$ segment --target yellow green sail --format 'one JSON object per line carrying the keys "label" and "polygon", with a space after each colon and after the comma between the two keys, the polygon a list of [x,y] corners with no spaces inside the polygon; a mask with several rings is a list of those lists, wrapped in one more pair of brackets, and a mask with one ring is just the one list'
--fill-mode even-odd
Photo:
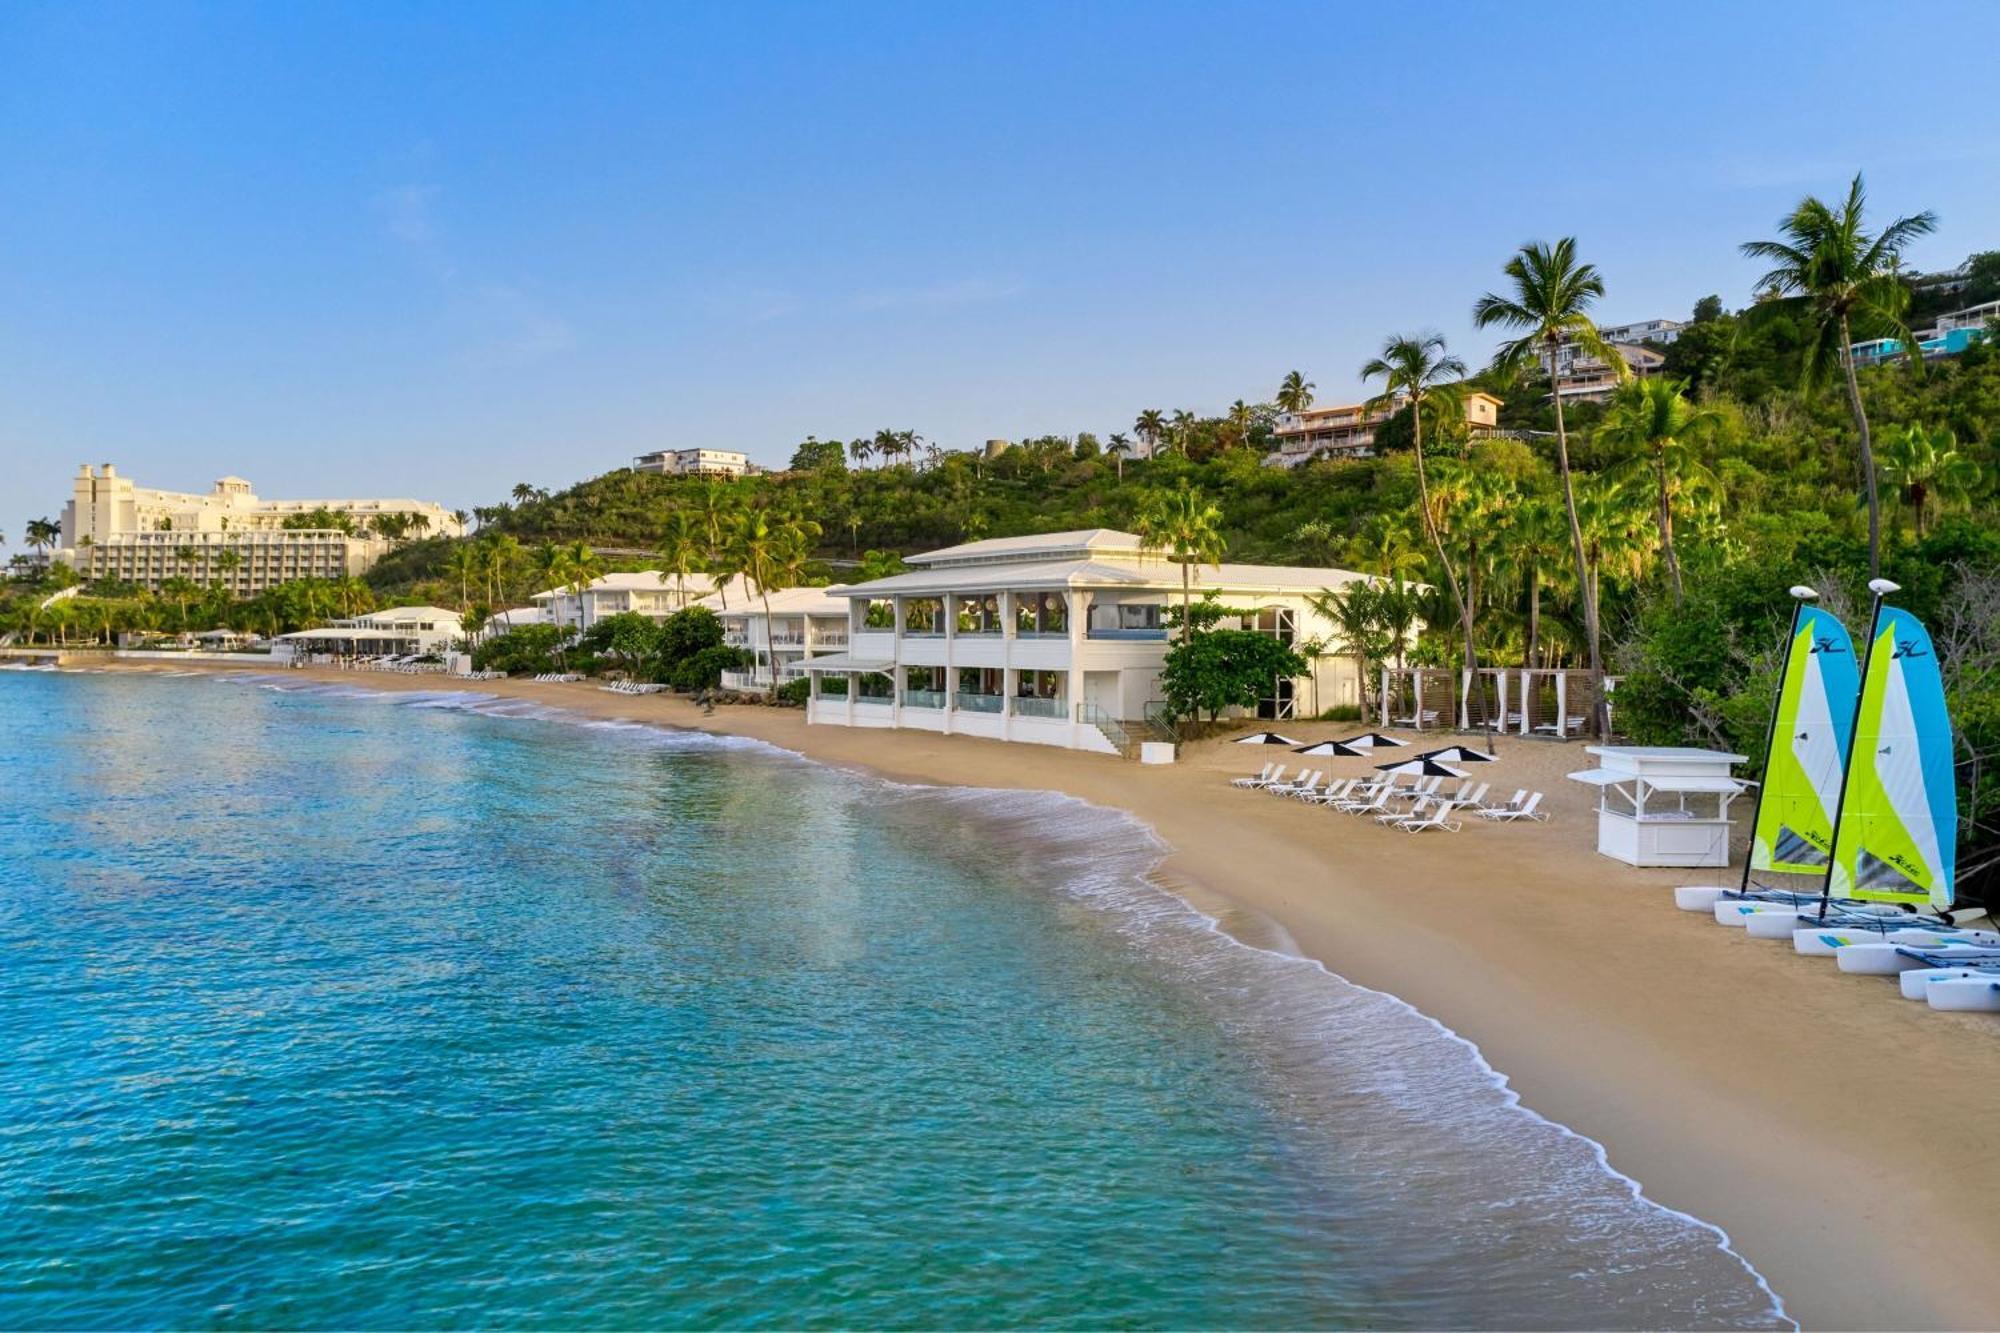
{"label": "yellow green sail", "polygon": [[1954,901],[1957,812],[1952,732],[1940,669],[1930,637],[1921,622],[1904,610],[1885,607],[1877,618],[1840,810],[1829,881],[1831,896],[1949,908]]}
{"label": "yellow green sail", "polygon": [[1753,871],[1825,875],[1831,858],[1844,768],[1861,680],[1852,642],[1843,624],[1833,615],[1814,607],[1800,607],[1795,621],[1779,695],[1753,837],[1750,866]]}

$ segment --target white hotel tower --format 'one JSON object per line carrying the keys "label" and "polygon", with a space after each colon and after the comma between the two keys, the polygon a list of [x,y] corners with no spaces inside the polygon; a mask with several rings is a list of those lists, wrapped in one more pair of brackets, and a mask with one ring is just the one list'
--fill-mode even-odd
{"label": "white hotel tower", "polygon": [[[55,554],[88,580],[114,579],[156,589],[168,578],[185,578],[206,586],[218,584],[235,596],[253,595],[275,584],[303,578],[344,578],[362,573],[390,548],[390,541],[369,526],[384,516],[414,519],[418,535],[463,535],[462,521],[437,503],[404,499],[262,500],[242,477],[223,477],[206,495],[141,488],[110,465],[80,467],[62,518],[61,548]],[[285,521],[322,510],[347,517],[356,530],[285,528]]]}

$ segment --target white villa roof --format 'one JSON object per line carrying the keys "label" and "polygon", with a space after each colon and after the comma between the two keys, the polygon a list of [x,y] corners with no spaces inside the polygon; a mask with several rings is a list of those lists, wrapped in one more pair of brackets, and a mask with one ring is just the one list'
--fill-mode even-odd
{"label": "white villa roof", "polygon": [[814,656],[803,659],[798,665],[807,671],[876,672],[887,672],[893,669],[893,663],[883,660],[858,658],[847,652]]}
{"label": "white villa roof", "polygon": [[[844,617],[848,614],[848,602],[844,595],[844,585],[798,587],[771,591],[768,596],[769,611],[774,615],[813,614]],[[753,592],[746,601],[739,601],[719,613],[725,619],[748,618],[764,614],[765,598]]]}
{"label": "white villa roof", "polygon": [[460,612],[434,606],[403,606],[373,611],[354,618],[358,621],[398,623],[409,621],[429,620],[433,622],[443,620],[457,622],[461,620]]}
{"label": "white villa roof", "polygon": [[943,561],[976,562],[1025,559],[1033,556],[1113,551],[1135,553],[1141,549],[1144,540],[1136,534],[1112,529],[1096,528],[981,540],[913,555],[906,559],[913,565],[928,565]]}
{"label": "white villa roof", "polygon": [[[1181,566],[1160,557],[1139,561],[1079,560],[947,566],[911,572],[844,588],[839,595],[849,598],[922,595],[952,591],[1040,590],[1062,588],[1147,588],[1171,591],[1181,588]],[[1226,595],[1267,591],[1315,591],[1366,579],[1366,575],[1338,568],[1225,563],[1219,567],[1192,565],[1190,584],[1196,592],[1215,591]]]}
{"label": "white villa roof", "polygon": [[[678,586],[675,576],[658,571],[643,570],[607,573],[593,580],[586,588],[591,592],[620,591],[675,591]],[[709,598],[714,596],[712,580],[707,574],[691,574],[685,582],[690,602],[707,604]],[[755,587],[744,575],[731,576],[726,586],[731,598],[750,593]],[[571,595],[568,587],[555,587],[533,594],[531,600],[541,602]]]}

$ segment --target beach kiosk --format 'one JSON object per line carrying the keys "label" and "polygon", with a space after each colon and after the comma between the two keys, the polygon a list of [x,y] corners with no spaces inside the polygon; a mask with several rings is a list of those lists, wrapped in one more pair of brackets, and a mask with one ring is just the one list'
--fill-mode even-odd
{"label": "beach kiosk", "polygon": [[1608,857],[1640,867],[1720,867],[1729,864],[1730,803],[1752,785],[1731,775],[1731,767],[1746,760],[1744,755],[1699,748],[1588,746],[1585,751],[1598,757],[1601,767],[1567,774],[1570,779],[1598,787],[1600,794],[1597,851]]}

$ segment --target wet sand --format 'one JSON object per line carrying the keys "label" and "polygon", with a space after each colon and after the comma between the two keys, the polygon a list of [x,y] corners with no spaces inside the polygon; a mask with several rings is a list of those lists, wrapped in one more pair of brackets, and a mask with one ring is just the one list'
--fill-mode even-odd
{"label": "wet sand", "polygon": [[[1561,775],[1595,765],[1580,745],[1510,738],[1477,774],[1501,791],[1543,790],[1552,822],[1413,836],[1304,804],[1233,789],[1224,782],[1286,752],[1210,741],[1185,747],[1177,765],[1150,768],[1104,756],[920,732],[808,727],[800,710],[724,705],[710,717],[680,698],[614,695],[587,683],[484,682],[318,670],[287,674],[381,690],[467,689],[526,699],[586,714],[756,737],[826,763],[913,782],[1055,790],[1136,814],[1171,846],[1157,876],[1248,941],[1307,954],[1347,979],[1396,994],[1478,1045],[1533,1109],[1604,1144],[1614,1167],[1642,1183],[1649,1198],[1722,1227],[1807,1328],[2000,1328],[2000,1019],[1940,1013],[1900,999],[1890,981],[1860,978],[1673,908],[1670,886],[1713,881],[1716,871],[1633,870],[1595,854],[1594,793]],[[1307,723],[1290,728],[1302,740],[1351,734],[1353,726]],[[1321,760],[1339,778],[1368,771],[1367,759]]]}

